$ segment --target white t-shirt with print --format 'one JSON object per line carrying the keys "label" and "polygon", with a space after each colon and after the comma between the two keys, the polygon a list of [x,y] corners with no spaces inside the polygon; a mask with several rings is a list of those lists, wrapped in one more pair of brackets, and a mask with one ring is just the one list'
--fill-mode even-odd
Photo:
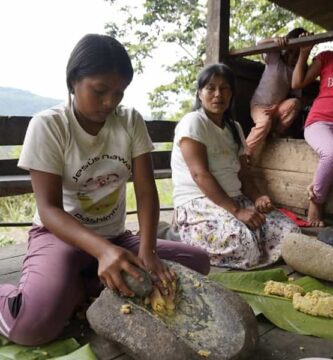
{"label": "white t-shirt with print", "polygon": [[190,138],[199,142],[206,146],[208,159],[209,170],[226,193],[231,197],[237,196],[241,194],[241,183],[238,177],[238,173],[240,169],[239,155],[244,154],[245,140],[241,126],[235,122],[243,145],[239,147],[236,143],[230,130],[226,125],[223,129],[209,119],[203,110],[199,109],[184,116],[176,126],[171,161],[172,175],[172,179],[174,187],[173,194],[174,206],[177,207],[194,199],[205,196],[192,177],[180,149],[180,140],[185,137]]}
{"label": "white t-shirt with print", "polygon": [[[24,142],[18,166],[27,170],[33,169],[58,175],[62,177],[64,210],[83,224],[101,235],[113,237],[123,233],[126,213],[126,183],[131,174],[132,164],[132,159],[153,149],[144,121],[139,113],[133,109],[120,106],[108,117],[103,127],[96,136],[89,134],[81,127],[76,118],[73,111],[68,105],[63,104],[42,112],[33,117],[29,125]],[[38,225],[43,225],[37,210],[33,222]]]}

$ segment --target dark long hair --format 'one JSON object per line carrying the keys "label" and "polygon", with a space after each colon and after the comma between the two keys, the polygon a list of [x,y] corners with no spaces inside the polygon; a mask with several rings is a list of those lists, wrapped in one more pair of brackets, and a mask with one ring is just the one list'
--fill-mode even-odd
{"label": "dark long hair", "polygon": [[232,117],[232,109],[234,101],[235,85],[235,77],[231,69],[225,64],[221,63],[209,65],[202,69],[197,78],[196,95],[195,103],[192,110],[197,110],[203,107],[200,100],[199,93],[207,84],[214,76],[222,76],[229,85],[231,89],[232,95],[229,106],[226,110],[223,115],[223,122],[231,131],[235,141],[240,147],[242,145],[239,133],[237,129],[234,121]]}
{"label": "dark long hair", "polygon": [[66,80],[68,89],[70,93],[73,93],[73,85],[75,81],[79,81],[86,77],[111,72],[115,72],[117,73],[130,83],[133,77],[133,68],[127,52],[121,43],[111,36],[95,34],[88,34],[81,39],[74,48],[69,58],[66,71]]}
{"label": "dark long hair", "polygon": [[304,28],[298,27],[300,28],[295,28],[289,32],[286,36],[287,39],[291,39],[298,38],[302,33],[306,33],[306,30]]}

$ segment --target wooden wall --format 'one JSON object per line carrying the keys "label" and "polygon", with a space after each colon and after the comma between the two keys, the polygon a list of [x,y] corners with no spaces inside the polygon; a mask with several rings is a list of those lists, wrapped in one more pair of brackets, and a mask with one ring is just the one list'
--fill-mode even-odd
{"label": "wooden wall", "polygon": [[[265,145],[259,155],[254,158],[252,170],[258,187],[267,191],[275,203],[282,206],[290,209],[305,216],[308,205],[307,193],[306,188],[312,181],[313,175],[316,169],[318,160],[318,156],[304,140],[296,139],[271,139]],[[333,187],[330,192],[325,211],[331,219],[333,216]]]}

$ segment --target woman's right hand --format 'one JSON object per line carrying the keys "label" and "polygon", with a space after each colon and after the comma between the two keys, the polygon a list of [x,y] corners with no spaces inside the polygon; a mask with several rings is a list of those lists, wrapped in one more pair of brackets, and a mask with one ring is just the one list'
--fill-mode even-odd
{"label": "woman's right hand", "polygon": [[[305,56],[308,56],[310,53],[314,45],[315,44],[309,44],[311,45],[306,45],[300,46],[300,53]],[[305,37],[311,35],[313,35],[313,33],[305,32],[301,34],[300,33],[299,38]]]}
{"label": "woman's right hand", "polygon": [[287,45],[288,41],[287,37],[276,37],[275,39],[274,37],[274,42],[281,48],[285,47]]}
{"label": "woman's right hand", "polygon": [[255,230],[260,227],[265,223],[266,219],[265,215],[253,209],[247,208],[240,208],[235,212],[234,216],[248,226],[251,230]]}
{"label": "woman's right hand", "polygon": [[139,273],[135,270],[135,266],[145,269],[144,268],[142,261],[136,256],[131,252],[121,247],[114,245],[110,245],[101,255],[98,259],[98,275],[101,280],[104,284],[106,286],[117,291],[121,294],[127,296],[134,296],[135,294],[129,289],[124,281],[121,272],[126,272],[134,278],[139,281],[143,281]]}

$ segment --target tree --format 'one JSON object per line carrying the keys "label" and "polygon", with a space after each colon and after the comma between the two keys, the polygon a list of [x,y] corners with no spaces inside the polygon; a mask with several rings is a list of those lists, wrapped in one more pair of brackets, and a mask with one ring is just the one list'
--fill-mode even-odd
{"label": "tree", "polygon": [[[182,114],[190,109],[194,98],[196,74],[203,67],[205,56],[206,21],[207,6],[205,0],[137,0],[133,6],[133,0],[106,0],[112,4],[114,11],[120,14],[118,22],[107,23],[106,29],[109,34],[115,36],[126,46],[135,65],[136,71],[143,72],[146,60],[153,57],[156,49],[166,44],[170,47],[170,54],[178,53],[178,57],[170,64],[166,63],[165,68],[170,74],[171,81],[155,88],[149,95],[149,105],[152,110],[152,116],[157,119],[169,118],[179,119]],[[230,29],[230,47],[235,49],[253,45],[260,38],[284,35],[292,28],[300,26],[304,27],[309,31],[319,32],[321,28],[305,20],[298,18],[292,13],[266,0],[231,0]],[[173,104],[171,110],[169,104]]]}

